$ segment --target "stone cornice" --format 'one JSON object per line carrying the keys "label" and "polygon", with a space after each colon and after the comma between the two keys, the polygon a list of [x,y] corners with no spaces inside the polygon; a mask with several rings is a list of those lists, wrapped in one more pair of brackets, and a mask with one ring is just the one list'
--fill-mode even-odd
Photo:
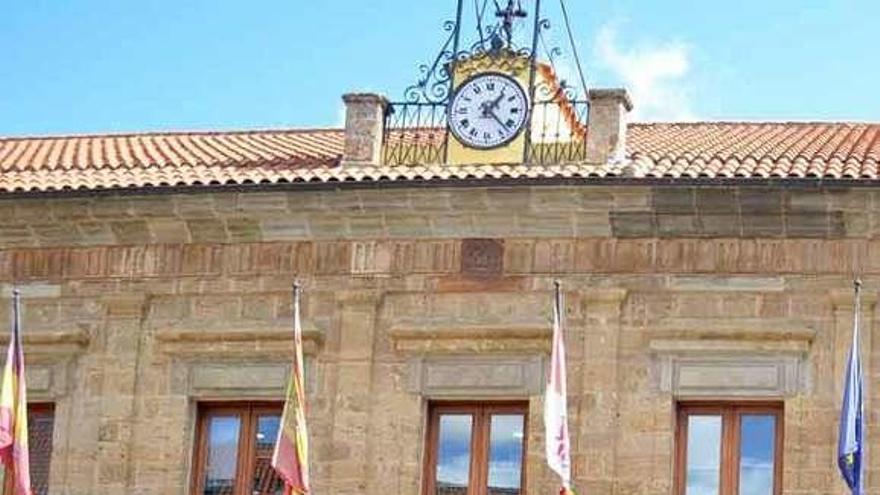
{"label": "stone cornice", "polygon": [[588,302],[605,303],[622,303],[626,298],[629,290],[625,288],[596,288],[579,291],[583,297],[584,301]]}
{"label": "stone cornice", "polygon": [[337,296],[340,302],[347,304],[354,304],[377,305],[383,295],[380,291],[363,289],[365,290],[349,290],[340,292]]}
{"label": "stone cornice", "polygon": [[[829,297],[835,311],[852,310],[855,300],[853,289],[833,289],[829,291]],[[877,303],[878,297],[878,292],[874,291],[867,291],[863,290],[861,294],[861,299],[862,309],[873,309]]]}
{"label": "stone cornice", "polygon": [[[70,357],[84,351],[90,344],[91,338],[87,328],[78,327],[53,331],[43,331],[23,332],[22,337],[23,348],[27,359],[32,363],[55,362],[60,358]],[[6,348],[10,340],[10,333],[3,333],[0,337],[0,347]]]}
{"label": "stone cornice", "polygon": [[[89,344],[90,338],[87,332],[81,329],[66,330],[50,332],[42,332],[24,333],[22,337],[24,347],[33,346],[45,346],[71,344],[84,347]],[[9,343],[10,338],[9,334],[3,334],[0,338],[0,344],[4,345]]]}
{"label": "stone cornice", "polygon": [[685,318],[678,318],[664,321],[650,331],[648,335],[651,341],[668,341],[685,340],[706,341],[773,342],[798,342],[808,346],[815,338],[816,330],[802,323],[785,319],[753,319],[749,318],[725,320],[717,319]]}
{"label": "stone cornice", "polygon": [[[289,354],[293,343],[293,333],[290,327],[270,327],[255,329],[245,329],[229,331],[217,330],[162,329],[157,332],[155,337],[166,354],[183,355],[256,354]],[[307,326],[303,331],[303,353],[313,355],[318,353],[324,341],[324,332],[314,327]]]}
{"label": "stone cornice", "polygon": [[391,329],[389,333],[395,349],[399,352],[426,354],[461,354],[503,352],[510,353],[537,352],[543,353],[549,351],[552,332],[549,324],[545,326],[519,326],[491,327],[487,326],[467,327],[396,327]]}

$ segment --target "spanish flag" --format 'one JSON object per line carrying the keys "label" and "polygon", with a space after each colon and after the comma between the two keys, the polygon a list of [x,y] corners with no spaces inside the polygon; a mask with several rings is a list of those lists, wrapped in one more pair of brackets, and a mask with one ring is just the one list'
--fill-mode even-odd
{"label": "spanish flag", "polygon": [[16,289],[13,300],[13,325],[0,390],[0,462],[2,462],[2,486],[10,486],[12,490],[11,495],[32,495],[29,464],[27,409],[26,386],[23,354],[20,331],[21,324],[20,295]]}
{"label": "spanish flag", "polygon": [[308,435],[306,423],[306,413],[302,335],[300,316],[300,285],[294,285],[293,304],[294,332],[294,357],[284,410],[272,460],[272,465],[285,484],[285,495],[302,495],[310,492],[308,461]]}

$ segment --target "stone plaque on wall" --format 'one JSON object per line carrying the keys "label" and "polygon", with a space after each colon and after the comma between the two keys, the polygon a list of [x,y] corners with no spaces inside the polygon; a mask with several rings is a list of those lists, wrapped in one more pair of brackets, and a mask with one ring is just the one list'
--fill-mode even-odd
{"label": "stone plaque on wall", "polygon": [[489,277],[502,275],[503,269],[504,245],[503,240],[491,239],[464,239],[462,242],[461,253],[461,270],[464,275]]}

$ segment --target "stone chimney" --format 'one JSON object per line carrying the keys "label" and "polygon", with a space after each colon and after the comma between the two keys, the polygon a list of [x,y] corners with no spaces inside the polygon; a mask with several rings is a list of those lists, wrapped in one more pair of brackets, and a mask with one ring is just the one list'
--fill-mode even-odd
{"label": "stone chimney", "polygon": [[633,106],[626,89],[593,89],[589,91],[590,108],[589,113],[586,155],[586,161],[590,163],[606,163],[622,161],[625,156],[626,147],[627,117],[628,112],[632,110]]}
{"label": "stone chimney", "polygon": [[381,163],[382,157],[382,146],[384,135],[384,122],[385,112],[388,105],[387,99],[377,94],[353,93],[342,96],[346,107],[343,164],[368,164],[377,165]]}

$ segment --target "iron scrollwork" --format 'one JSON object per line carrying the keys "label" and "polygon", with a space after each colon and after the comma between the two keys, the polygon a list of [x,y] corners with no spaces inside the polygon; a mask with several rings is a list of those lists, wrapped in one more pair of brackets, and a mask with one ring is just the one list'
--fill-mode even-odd
{"label": "iron scrollwork", "polygon": [[496,0],[492,0],[496,8],[495,15],[499,21],[488,26],[483,25],[489,0],[482,0],[482,6],[476,0],[474,5],[476,20],[477,39],[465,49],[459,48],[459,39],[462,27],[462,0],[459,0],[457,19],[443,22],[443,30],[449,33],[437,56],[432,63],[419,65],[420,78],[417,83],[404,89],[404,98],[407,103],[425,103],[444,104],[448,102],[452,88],[454,65],[458,62],[485,55],[494,56],[510,53],[526,58],[532,58],[532,49],[516,46],[513,35],[515,20],[526,18],[527,14],[522,8],[519,1],[509,0],[506,8],[501,9]]}
{"label": "iron scrollwork", "polygon": [[459,27],[458,23],[454,21],[445,21],[442,28],[449,34],[443,46],[432,64],[423,64],[418,68],[422,76],[417,83],[405,89],[404,94],[405,100],[410,103],[424,102],[429,103],[445,103],[448,99],[451,88],[451,80],[452,74],[450,64],[456,57],[454,46],[458,35]]}

